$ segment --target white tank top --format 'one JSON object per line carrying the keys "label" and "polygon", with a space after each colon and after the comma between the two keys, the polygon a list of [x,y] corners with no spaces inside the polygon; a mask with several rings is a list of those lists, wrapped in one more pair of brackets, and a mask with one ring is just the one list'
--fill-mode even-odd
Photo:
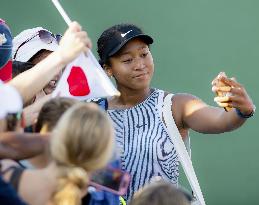
{"label": "white tank top", "polygon": [[130,173],[131,177],[130,185],[126,197],[127,202],[136,191],[155,177],[159,176],[163,178],[164,180],[169,181],[174,184],[178,184],[179,168],[179,162],[177,154],[173,144],[167,132],[161,117],[162,115],[162,108],[164,95],[164,91],[155,89],[146,100],[139,104],[129,109],[117,109],[115,110],[109,109],[108,113],[112,120],[115,128],[117,145],[119,149],[122,163],[122,169]]}

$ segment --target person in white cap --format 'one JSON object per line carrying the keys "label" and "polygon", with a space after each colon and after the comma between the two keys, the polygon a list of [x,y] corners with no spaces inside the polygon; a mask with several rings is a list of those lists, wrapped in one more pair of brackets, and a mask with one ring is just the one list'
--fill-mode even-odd
{"label": "person in white cap", "polygon": [[[45,58],[51,53],[57,49],[58,47],[58,43],[60,40],[62,36],[59,34],[55,35],[53,34],[49,31],[48,30],[41,27],[35,27],[37,28],[27,29],[18,34],[13,40],[13,44],[12,57],[14,61],[25,62],[29,62],[35,65]],[[60,76],[60,74],[58,74],[50,81],[48,85],[43,88],[41,95],[48,94],[50,94],[55,88],[55,86]]]}
{"label": "person in white cap", "polygon": [[[38,27],[38,28],[26,30],[17,36],[14,40],[13,58],[14,60],[25,61],[32,60],[37,66],[38,68],[38,64],[42,62],[42,59],[55,53],[50,53],[55,50],[59,52],[60,49],[63,45],[58,46],[58,42],[60,35],[55,36],[48,31]],[[48,100],[50,96],[45,96],[44,95],[52,92],[55,87],[57,77],[65,66],[65,63],[63,66],[55,75],[50,78],[47,76],[49,64],[42,63],[40,66],[42,70],[36,72],[41,72],[45,73],[41,75],[40,81],[45,78],[48,79],[48,85],[44,89],[43,93],[41,88],[37,94],[43,96],[44,96],[41,100],[35,104],[25,110],[25,114],[26,120],[27,125],[31,125],[37,117],[38,112],[43,104]],[[81,31],[76,34],[79,38],[87,38],[87,34]],[[84,41],[88,47],[91,47],[90,39],[85,39]],[[67,54],[73,53],[74,47],[69,49],[68,47]],[[31,79],[26,78],[21,86],[25,86],[23,85]],[[20,80],[22,73],[15,78]],[[30,89],[39,83],[40,82],[35,82],[35,83]],[[62,41],[61,40],[61,45],[68,42]],[[26,104],[30,103],[26,98]],[[81,28],[77,23],[77,27]],[[33,100],[34,95],[30,100]],[[79,43],[75,46],[80,45]]]}
{"label": "person in white cap", "polygon": [[[21,70],[16,69],[17,62],[30,63],[32,66],[35,65],[44,59],[50,54],[58,48],[58,43],[62,36],[58,34],[56,35],[53,34],[48,30],[41,27],[37,27],[35,28],[27,29],[18,34],[13,40],[13,46],[12,55],[14,63],[13,64],[13,70],[22,74],[23,70],[21,66],[18,68]],[[24,110],[24,115],[26,119],[26,127],[25,131],[32,131],[31,125],[35,122],[38,116],[39,111],[43,104],[50,99],[50,95],[56,87],[57,82],[61,75],[61,71],[38,93],[35,96],[27,105],[28,105]]]}
{"label": "person in white cap", "polygon": [[33,68],[22,73],[7,83],[17,88],[23,99],[23,102],[26,103],[33,98],[35,94],[42,90],[42,89],[56,75],[70,62],[76,58],[81,52],[86,52],[91,49],[92,45],[91,41],[85,31],[82,31],[81,26],[76,22],[72,22],[62,38],[56,51],[52,53],[46,58],[33,67]]}

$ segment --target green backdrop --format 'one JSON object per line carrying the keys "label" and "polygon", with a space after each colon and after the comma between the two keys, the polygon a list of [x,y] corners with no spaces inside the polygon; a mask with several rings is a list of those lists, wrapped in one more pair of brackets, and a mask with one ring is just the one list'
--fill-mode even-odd
{"label": "green backdrop", "polygon": [[[87,31],[93,42],[95,55],[97,38],[104,29],[111,25],[123,22],[135,23],[140,26],[148,33],[154,37],[155,42],[152,46],[152,50],[156,68],[152,85],[173,92],[184,92],[191,93],[199,97],[209,104],[214,105],[213,99],[214,95],[211,91],[211,81],[220,71],[224,71],[230,76],[235,76],[247,89],[254,101],[255,105],[258,105],[259,97],[256,92],[258,85],[257,75],[259,74],[259,0],[253,0],[140,0],[69,0],[60,0],[64,7],[71,18],[80,22]],[[217,135],[204,135],[199,133],[191,132],[192,150],[192,158],[206,201],[208,205],[228,205],[259,204],[259,179],[258,175],[259,165],[258,159],[259,139],[257,132],[258,116],[251,118],[243,127],[234,132]],[[54,32],[64,32],[66,24],[53,6],[50,0],[0,0],[0,17],[5,18],[12,30],[14,35],[25,29],[37,26],[43,26]],[[181,182],[186,186],[186,179],[181,173]]]}

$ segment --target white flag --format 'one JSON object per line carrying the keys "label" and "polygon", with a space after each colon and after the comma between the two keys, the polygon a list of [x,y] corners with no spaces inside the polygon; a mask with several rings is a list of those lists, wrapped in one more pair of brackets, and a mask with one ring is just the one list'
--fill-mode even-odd
{"label": "white flag", "polygon": [[85,56],[83,53],[77,58],[69,64],[66,67],[59,81],[57,86],[52,95],[54,97],[58,96],[63,97],[68,97],[75,98],[79,100],[85,100],[93,98],[104,98],[116,95],[120,95],[119,91],[116,89],[91,52],[88,52],[88,56]]}

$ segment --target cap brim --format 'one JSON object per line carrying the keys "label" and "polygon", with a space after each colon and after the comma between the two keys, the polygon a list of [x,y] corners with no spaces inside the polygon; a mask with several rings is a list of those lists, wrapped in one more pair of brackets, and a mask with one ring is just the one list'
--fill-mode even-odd
{"label": "cap brim", "polygon": [[127,39],[120,44],[110,52],[108,57],[110,57],[114,55],[127,43],[131,40],[137,38],[138,38],[142,39],[145,43],[149,45],[153,43],[153,38],[148,35],[144,34],[139,34],[134,36],[133,36]]}
{"label": "cap brim", "polygon": [[58,45],[57,43],[53,41],[52,43],[48,44],[47,44],[43,42],[39,39],[40,40],[34,41],[29,42],[20,48],[15,59],[13,60],[17,60],[22,62],[26,62],[29,60],[37,53],[41,50],[55,51],[58,47]]}
{"label": "cap brim", "polygon": [[[20,61],[22,62],[26,62],[29,60],[37,53],[41,50],[55,51],[58,47],[58,43],[56,41],[52,41],[52,42],[48,44],[44,42],[38,37],[36,37],[19,48],[19,49],[14,60]],[[14,54],[16,51],[15,49],[13,52],[13,57],[14,59]]]}

